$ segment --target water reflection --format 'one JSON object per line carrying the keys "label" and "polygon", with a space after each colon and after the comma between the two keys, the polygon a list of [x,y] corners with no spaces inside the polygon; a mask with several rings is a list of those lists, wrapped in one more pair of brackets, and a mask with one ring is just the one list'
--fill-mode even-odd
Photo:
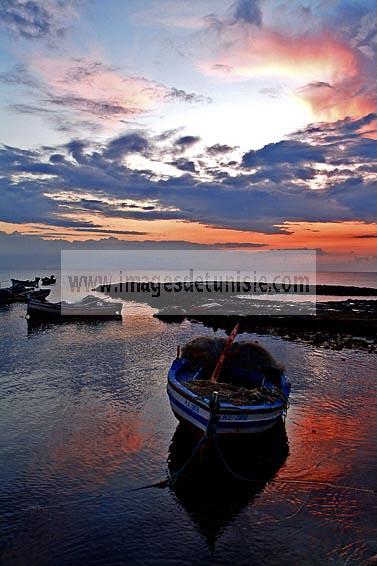
{"label": "water reflection", "polygon": [[[195,528],[205,537],[210,548],[214,548],[216,541],[227,526],[246,506],[252,505],[256,496],[263,491],[267,483],[274,478],[289,454],[287,434],[283,422],[279,421],[274,428],[267,432],[253,437],[234,439],[221,439],[220,448],[226,462],[236,473],[254,481],[248,482],[237,479],[226,470],[214,448],[204,458],[198,455],[171,488],[180,504],[191,519]],[[195,437],[181,425],[178,425],[169,447],[168,466],[170,474],[176,472],[187,461],[197,442]]]}
{"label": "water reflection", "polygon": [[[63,475],[68,480],[76,480],[80,483],[84,478],[86,489],[91,489],[106,482],[109,476],[121,468],[134,455],[140,452],[148,436],[148,432],[143,427],[140,414],[135,412],[126,411],[118,404],[101,408],[100,404],[94,405],[80,411],[80,415],[74,415],[76,425],[74,429],[59,427],[50,434],[47,440],[46,460],[44,465],[49,477]],[[43,464],[41,459],[39,465]]]}
{"label": "water reflection", "polygon": [[27,334],[33,334],[55,328],[55,327],[63,325],[68,325],[73,324],[77,326],[81,326],[94,327],[102,325],[106,323],[116,323],[120,325],[122,324],[122,320],[110,319],[98,319],[92,320],[88,318],[79,319],[76,317],[68,317],[64,318],[60,318],[42,319],[35,318],[31,319],[27,319]]}
{"label": "water reflection", "polygon": [[[25,304],[13,304],[0,310],[0,513],[3,517],[0,529],[0,545],[8,549],[4,564],[80,566],[84,564],[225,564],[361,564],[377,553],[375,532],[376,494],[336,489],[315,482],[322,482],[376,488],[377,406],[373,401],[377,385],[377,356],[363,352],[322,350],[268,336],[244,335],[240,339],[259,339],[277,359],[284,361],[293,387],[286,425],[289,442],[289,454],[284,428],[270,432],[276,446],[251,439],[233,456],[226,450],[227,461],[242,474],[262,480],[257,484],[240,484],[225,474],[221,465],[213,461],[203,485],[200,480],[200,469],[190,469],[172,493],[162,489],[128,491],[165,478],[167,446],[171,443],[169,467],[173,472],[184,459],[195,441],[179,430],[171,441],[176,425],[166,394],[166,375],[177,346],[202,334],[213,335],[212,330],[185,320],[181,325],[166,325],[152,316],[152,310],[144,305],[127,304],[122,324],[116,321],[57,324],[51,321],[26,335]],[[311,485],[283,482],[286,478],[314,481]]]}

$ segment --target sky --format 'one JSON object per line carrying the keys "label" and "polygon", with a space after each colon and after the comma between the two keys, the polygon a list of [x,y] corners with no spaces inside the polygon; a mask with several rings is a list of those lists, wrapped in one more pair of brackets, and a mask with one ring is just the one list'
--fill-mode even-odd
{"label": "sky", "polygon": [[377,6],[374,0],[207,0],[196,2],[174,0],[0,0],[0,191],[0,250],[35,249],[36,253],[74,242],[134,245],[165,242],[169,245],[230,245],[274,249],[318,249],[322,268],[377,271]]}

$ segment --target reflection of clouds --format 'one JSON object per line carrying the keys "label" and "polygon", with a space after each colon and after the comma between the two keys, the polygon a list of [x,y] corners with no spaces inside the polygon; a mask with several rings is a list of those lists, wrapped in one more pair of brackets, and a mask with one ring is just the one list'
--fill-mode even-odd
{"label": "reflection of clouds", "polygon": [[[324,481],[334,481],[342,477],[351,467],[354,460],[359,458],[356,448],[368,438],[370,433],[369,422],[365,417],[363,408],[354,407],[351,414],[339,414],[335,403],[325,397],[312,399],[313,407],[306,406],[298,409],[291,407],[287,425],[296,447],[292,452],[289,461],[289,466],[286,471],[287,476]],[[291,420],[295,424],[290,424]]]}
{"label": "reflection of clouds", "polygon": [[119,411],[114,407],[108,405],[103,409],[94,405],[74,416],[75,428],[61,431],[52,440],[49,456],[49,463],[53,470],[54,474],[63,474],[68,477],[75,479],[85,475],[85,482],[93,484],[102,484],[109,475],[119,469],[128,458],[140,451],[146,438],[146,434],[142,431],[141,420],[141,415],[137,413],[129,413],[125,414]]}
{"label": "reflection of clouds", "polygon": [[[331,359],[327,351],[310,350],[302,353],[302,362],[301,379],[305,382],[295,398],[288,413],[287,426],[291,443],[290,456],[281,476],[288,479],[296,479],[314,482],[311,484],[279,484],[279,489],[295,497],[302,498],[310,491],[310,496],[305,506],[305,514],[319,519],[323,524],[338,525],[342,528],[362,529],[360,521],[370,507],[370,495],[355,491],[317,485],[315,482],[326,482],[330,484],[369,487],[367,479],[374,466],[374,457],[376,446],[370,424],[376,422],[377,413],[376,406],[366,405],[368,379],[373,379],[373,368],[371,364],[366,364],[364,359],[355,360],[345,353],[341,356],[333,353]],[[359,468],[363,461],[363,469]]]}

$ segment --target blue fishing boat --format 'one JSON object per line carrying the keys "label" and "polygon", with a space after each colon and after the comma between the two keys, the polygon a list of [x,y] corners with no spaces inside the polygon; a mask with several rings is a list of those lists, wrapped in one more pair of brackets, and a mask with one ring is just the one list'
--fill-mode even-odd
{"label": "blue fishing boat", "polygon": [[[279,419],[285,413],[287,406],[287,401],[290,391],[290,385],[283,373],[280,377],[280,388],[283,394],[281,398],[272,403],[266,403],[241,406],[223,402],[219,402],[217,429],[217,434],[253,434],[262,432],[272,428]],[[174,414],[179,421],[192,426],[201,431],[206,432],[210,416],[210,405],[212,396],[202,397],[193,392],[185,385],[189,381],[196,379],[190,370],[190,363],[183,358],[177,358],[173,363],[168,374],[168,384],[167,389],[171,407]],[[273,384],[265,383],[266,387]]]}
{"label": "blue fishing boat", "polygon": [[[179,421],[203,432],[207,431],[209,423],[213,416],[213,403],[215,390],[219,390],[216,411],[216,434],[253,434],[262,432],[272,428],[275,424],[286,412],[291,387],[283,371],[277,370],[266,372],[255,371],[237,366],[237,361],[228,363],[229,382],[226,386],[234,394],[227,397],[221,394],[221,390],[225,388],[223,383],[217,381],[223,369],[223,365],[231,350],[238,352],[242,349],[243,343],[232,344],[237,332],[236,327],[225,345],[212,375],[211,380],[203,381],[205,369],[184,356],[180,357],[179,351],[168,373],[167,391],[173,413]],[[245,343],[245,351],[249,357],[254,347],[257,355],[262,355],[268,359],[268,353],[259,344]],[[195,381],[199,385],[205,385],[207,390],[195,387]],[[243,387],[245,382],[250,384],[250,390]],[[244,405],[242,399],[248,400]]]}

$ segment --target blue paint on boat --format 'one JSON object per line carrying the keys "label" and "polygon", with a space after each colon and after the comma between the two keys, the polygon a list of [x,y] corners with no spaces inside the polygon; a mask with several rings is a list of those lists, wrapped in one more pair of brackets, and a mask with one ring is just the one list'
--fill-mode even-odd
{"label": "blue paint on boat", "polygon": [[[206,430],[210,413],[209,408],[210,397],[200,397],[186,387],[187,381],[204,378],[202,369],[193,371],[191,363],[186,358],[177,358],[173,362],[168,374],[168,382],[167,389],[171,407],[176,417],[182,422],[202,431]],[[217,430],[218,434],[253,434],[267,430],[272,427],[286,411],[286,402],[279,400],[273,403],[264,403],[257,405],[246,405],[240,406],[222,402],[219,403]],[[287,400],[291,387],[285,375],[281,373],[278,385]],[[272,387],[273,383],[265,382],[266,387]]]}

